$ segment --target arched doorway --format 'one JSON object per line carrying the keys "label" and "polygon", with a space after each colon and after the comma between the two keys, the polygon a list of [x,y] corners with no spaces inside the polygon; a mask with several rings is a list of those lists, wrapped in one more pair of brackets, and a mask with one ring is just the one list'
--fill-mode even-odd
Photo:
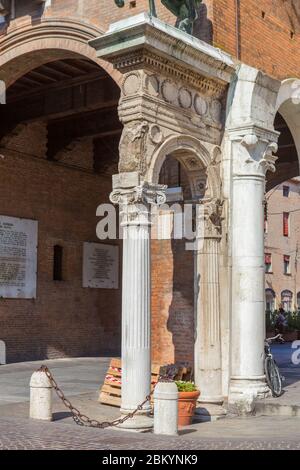
{"label": "arched doorway", "polygon": [[[7,84],[7,104],[0,108],[3,125],[1,129],[1,165],[0,216],[37,223],[38,230],[36,295],[30,299],[13,296],[4,300],[1,318],[1,339],[6,342],[8,362],[67,356],[90,356],[120,354],[120,321],[121,313],[120,264],[122,245],[115,241],[108,243],[116,249],[114,269],[119,280],[116,284],[93,284],[91,278],[85,283],[85,269],[95,255],[98,264],[104,263],[107,241],[100,243],[96,236],[96,208],[103,202],[108,202],[111,189],[111,175],[117,171],[119,139],[122,131],[117,112],[119,87],[94,56],[93,50],[85,43],[92,36],[84,27],[81,36],[65,38],[64,24],[56,28],[51,26],[43,38],[43,25],[37,30],[36,38],[31,30],[31,39],[12,48],[8,41],[1,56],[1,77]],[[88,255],[86,248],[92,248],[94,255]]]}
{"label": "arched doorway", "polygon": [[[181,203],[190,203],[194,209],[194,239],[189,244],[187,240],[173,240],[169,245],[169,257],[173,260],[172,271],[169,281],[169,299],[166,310],[171,319],[169,323],[172,327],[172,339],[175,351],[181,349],[182,358],[194,355],[195,381],[202,390],[201,400],[203,407],[200,413],[209,414],[211,406],[223,404],[223,387],[221,349],[221,341],[225,339],[226,334],[221,338],[221,311],[220,292],[222,288],[222,280],[220,274],[220,259],[223,247],[222,230],[222,213],[224,208],[221,196],[221,186],[219,178],[219,152],[217,148],[208,148],[201,142],[194,138],[186,136],[172,136],[162,144],[153,157],[147,177],[153,183],[159,182],[172,185],[168,191],[172,198],[175,192]],[[194,286],[193,290],[194,300],[189,299],[188,312],[182,317],[186,320],[184,340],[179,327],[174,329],[174,315],[183,303],[183,290],[188,282],[189,288],[188,295],[191,296],[190,288],[193,281]],[[194,322],[191,316],[192,304],[194,304]],[[186,272],[181,261],[181,257],[185,259]]]}
{"label": "arched doorway", "polygon": [[[153,276],[152,287],[152,346],[154,355],[153,361],[163,363],[173,363],[186,362],[193,366],[194,360],[194,304],[193,253],[185,250],[186,240],[182,231],[184,224],[183,218],[184,204],[192,200],[190,184],[184,166],[175,158],[171,156],[165,160],[160,173],[159,183],[168,186],[167,195],[167,203],[169,207],[162,211],[160,210],[158,226],[159,233],[157,239],[152,240],[152,272]],[[173,233],[179,228],[179,234]]]}

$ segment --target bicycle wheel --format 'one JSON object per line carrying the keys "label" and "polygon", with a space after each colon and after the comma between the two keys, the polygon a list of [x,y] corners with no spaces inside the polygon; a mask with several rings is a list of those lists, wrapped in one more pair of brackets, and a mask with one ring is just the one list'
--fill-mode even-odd
{"label": "bicycle wheel", "polygon": [[282,382],[279,370],[277,365],[273,358],[269,356],[267,356],[265,360],[265,369],[266,379],[269,387],[270,387],[273,397],[279,397],[282,393]]}

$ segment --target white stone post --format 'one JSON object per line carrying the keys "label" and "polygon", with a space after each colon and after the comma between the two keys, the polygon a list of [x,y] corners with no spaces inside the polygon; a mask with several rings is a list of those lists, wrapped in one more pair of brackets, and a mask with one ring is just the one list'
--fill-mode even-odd
{"label": "white stone post", "polygon": [[155,388],[154,395],[154,434],[158,434],[167,435],[173,436],[178,434],[178,390],[175,382],[158,382]]}
{"label": "white stone post", "polygon": [[196,273],[195,324],[196,329],[195,348],[195,382],[200,391],[199,404],[196,410],[196,417],[202,421],[213,420],[224,415],[222,389],[221,348],[220,319],[220,311],[219,256],[222,227],[222,201],[211,198],[207,198],[200,201],[197,220],[198,224],[197,237],[198,248],[196,252],[195,267]]}
{"label": "white stone post", "polygon": [[5,365],[6,363],[6,346],[5,342],[1,340],[0,343],[0,365]]}
{"label": "white stone post", "polygon": [[267,170],[275,171],[275,164],[276,158],[273,154],[277,149],[277,133],[264,130],[254,125],[247,128],[235,130],[230,134],[233,164],[233,194],[232,217],[232,354],[232,369],[230,385],[229,403],[240,413],[248,413],[252,411],[255,397],[265,397],[269,393],[265,382],[264,367],[265,309],[265,276],[264,253],[264,210],[263,206],[265,187],[265,177]]}
{"label": "white stone post", "polygon": [[[123,274],[122,297],[122,378],[121,413],[126,414],[136,409],[145,399],[150,392],[151,382],[151,372],[150,327],[151,315],[150,311],[151,291],[150,246],[151,227],[150,212],[150,204],[165,203],[165,197],[163,192],[164,186],[159,185],[155,186],[141,181],[137,172],[120,174],[113,177],[113,191],[110,197],[111,201],[120,205],[122,234],[123,238]],[[146,429],[154,425],[148,417],[151,407],[149,400],[134,418],[126,421],[121,427],[135,429]]]}
{"label": "white stone post", "polygon": [[45,372],[41,371],[37,371],[32,374],[30,382],[30,418],[41,420],[52,421],[52,386]]}

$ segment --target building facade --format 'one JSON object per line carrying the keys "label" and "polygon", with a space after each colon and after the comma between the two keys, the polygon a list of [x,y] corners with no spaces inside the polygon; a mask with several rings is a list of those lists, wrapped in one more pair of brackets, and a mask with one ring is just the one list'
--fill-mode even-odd
{"label": "building facade", "polygon": [[297,311],[300,307],[300,287],[298,270],[299,258],[300,220],[299,214],[300,206],[300,189],[299,178],[294,178],[277,186],[266,195],[267,207],[266,214],[265,237],[266,288],[266,311],[274,311],[282,306],[287,311]]}
{"label": "building facade", "polygon": [[[299,65],[298,6],[296,1],[272,1],[254,2],[207,0],[200,5],[194,28],[194,37],[174,27],[176,20],[157,0],[158,18],[149,17],[147,1],[128,2],[119,10],[112,1],[56,0],[2,0],[1,5],[0,77],[6,88],[6,104],[1,106],[0,192],[2,291],[0,318],[1,339],[6,342],[8,361],[73,355],[118,354],[122,346],[123,374],[122,411],[132,410],[143,400],[150,388],[150,358],[160,363],[186,361],[193,363],[196,383],[200,387],[202,408],[213,414],[223,413],[224,402],[244,412],[251,411],[254,399],[268,395],[262,362],[265,331],[264,192],[299,174]],[[194,217],[195,232],[193,248],[186,250],[186,240],[151,239],[151,208],[168,201],[167,185],[180,195],[175,201],[202,208]],[[111,202],[119,207],[124,237],[98,242],[96,227],[104,213],[98,207]],[[26,268],[31,269],[30,286],[26,284]],[[36,239],[29,256],[24,248]]]}

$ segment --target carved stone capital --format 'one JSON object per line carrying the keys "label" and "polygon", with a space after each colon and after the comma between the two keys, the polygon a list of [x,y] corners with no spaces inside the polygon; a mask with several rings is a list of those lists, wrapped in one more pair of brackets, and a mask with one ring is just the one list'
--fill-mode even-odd
{"label": "carved stone capital", "polygon": [[155,185],[144,182],[138,186],[131,188],[123,188],[115,189],[110,195],[110,201],[120,206],[121,226],[138,225],[151,226],[151,217],[149,205],[156,205],[164,204],[166,200],[165,190],[167,186],[161,185]]}
{"label": "carved stone capital", "polygon": [[138,204],[146,204],[144,205],[155,204],[159,205],[166,203],[166,197],[165,193],[166,185],[156,185],[144,182],[138,186],[131,188],[120,188],[114,189],[110,195],[110,199],[113,204],[123,205]]}
{"label": "carved stone capital", "polygon": [[267,129],[263,129],[256,126],[252,126],[244,129],[235,129],[231,136],[233,157],[233,164],[234,176],[255,176],[264,178],[268,170],[269,171],[275,172],[275,165],[277,158],[274,154],[278,149],[277,141],[279,133]]}

